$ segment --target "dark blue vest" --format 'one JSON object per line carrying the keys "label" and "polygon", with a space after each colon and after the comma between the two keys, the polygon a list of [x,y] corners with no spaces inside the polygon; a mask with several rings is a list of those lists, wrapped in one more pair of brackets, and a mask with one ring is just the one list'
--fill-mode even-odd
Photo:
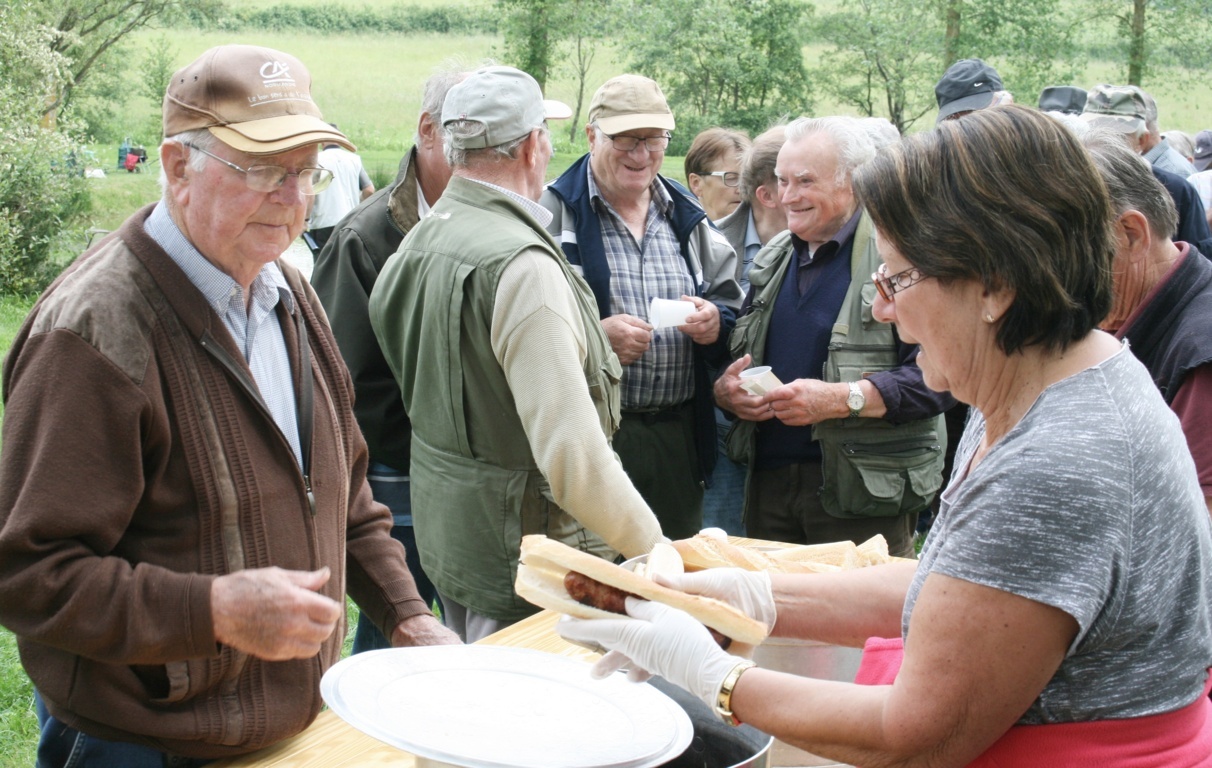
{"label": "dark blue vest", "polygon": [[[791,333],[771,333],[768,337],[764,360],[784,384],[801,378],[822,379],[833,324],[837,319],[850,283],[850,263],[854,238],[850,237],[842,247],[820,259],[809,268],[815,272],[814,279],[804,295],[798,293],[797,257],[790,258],[770,320],[771,328],[796,329]],[[756,444],[755,469],[769,469],[809,460],[820,460],[820,445],[812,439],[812,427],[789,427],[776,418],[757,424],[758,438]]]}

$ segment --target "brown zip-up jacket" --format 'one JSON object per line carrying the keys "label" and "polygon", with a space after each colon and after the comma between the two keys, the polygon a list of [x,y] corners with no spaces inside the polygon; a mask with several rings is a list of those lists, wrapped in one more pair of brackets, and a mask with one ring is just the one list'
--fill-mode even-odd
{"label": "brown zip-up jacket", "polygon": [[[0,622],[16,634],[24,666],[52,713],[73,727],[105,739],[142,742],[178,756],[220,757],[249,752],[300,732],[320,711],[319,678],[340,657],[343,622],[314,658],[281,662],[262,661],[215,642],[209,596],[215,576],[246,568],[332,569],[322,593],[340,602],[348,591],[385,629],[427,610],[408,572],[402,550],[389,536],[391,518],[365,485],[366,447],[353,418],[351,384],[315,295],[296,269],[280,263],[294,297],[293,312],[281,302],[278,309],[298,392],[300,361],[308,358],[314,389],[314,421],[308,474],[316,505],[309,505],[305,478],[285,438],[262,403],[246,364],[220,320],[182,271],[142,230],[150,205],[74,263],[44,294],[30,313],[5,361],[3,447],[0,457]],[[307,330],[308,356],[300,356],[300,324]]]}

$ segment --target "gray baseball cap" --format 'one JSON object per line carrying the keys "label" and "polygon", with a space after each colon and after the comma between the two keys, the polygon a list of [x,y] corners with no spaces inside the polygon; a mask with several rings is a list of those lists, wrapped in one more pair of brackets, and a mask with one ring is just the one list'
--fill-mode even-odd
{"label": "gray baseball cap", "polygon": [[498,146],[520,138],[539,127],[548,119],[567,119],[573,114],[567,105],[555,100],[544,100],[538,84],[530,75],[513,67],[495,66],[478,70],[450,89],[443,104],[441,121],[444,126],[453,121],[468,120],[483,124],[486,129],[484,133],[473,137],[454,137],[454,145],[461,149],[475,149]]}
{"label": "gray baseball cap", "polygon": [[1194,165],[1198,171],[1208,170],[1209,166],[1212,165],[1212,130],[1203,130],[1196,134],[1194,142]]}
{"label": "gray baseball cap", "polygon": [[1097,127],[1105,128],[1122,133],[1134,133],[1144,130],[1146,120],[1147,108],[1139,90],[1131,86],[1120,86],[1101,84],[1096,86],[1088,92],[1086,104],[1081,116],[1083,120]]}

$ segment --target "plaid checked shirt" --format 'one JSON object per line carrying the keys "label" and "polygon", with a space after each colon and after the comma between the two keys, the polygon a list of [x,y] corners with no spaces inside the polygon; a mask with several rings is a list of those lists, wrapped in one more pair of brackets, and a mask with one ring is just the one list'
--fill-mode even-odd
{"label": "plaid checked shirt", "polygon": [[[601,195],[590,167],[588,181],[590,195],[600,220],[603,244],[610,271],[611,314],[626,314],[648,320],[650,302],[655,297],[677,300],[683,295],[695,295],[695,287],[669,220],[672,201],[664,187],[655,180],[650,188],[651,196],[643,238],[638,244],[620,216]],[[691,399],[694,393],[693,350],[691,338],[674,328],[655,329],[650,346],[641,358],[623,369],[621,397],[623,410],[653,409],[681,404]]]}

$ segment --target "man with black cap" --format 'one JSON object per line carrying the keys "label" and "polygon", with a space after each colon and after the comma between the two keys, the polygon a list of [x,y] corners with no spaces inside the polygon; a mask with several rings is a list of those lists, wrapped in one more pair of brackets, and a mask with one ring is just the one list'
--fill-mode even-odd
{"label": "man with black cap", "polygon": [[979,58],[958,60],[948,68],[935,87],[936,99],[939,109],[936,119],[936,124],[948,119],[955,119],[973,111],[1003,104],[1014,103],[1011,94],[1004,90],[1003,82],[995,69]]}
{"label": "man with black cap", "polygon": [[367,453],[351,411],[352,388],[326,322],[305,279],[279,256],[302,230],[307,200],[331,180],[315,162],[322,143],[354,147],[324,121],[310,94],[310,74],[297,58],[268,48],[234,45],[213,48],[173,76],[163,102],[162,200],[139,211],[80,258],[45,292],[20,331],[4,367],[5,417],[0,472],[0,620],[17,636],[24,666],[35,686],[41,727],[38,766],[191,766],[273,744],[304,729],[320,711],[319,678],[341,656],[346,591],[401,645],[458,642],[417,595],[400,545],[389,537],[390,514],[373,500],[365,479]]}
{"label": "man with black cap", "polygon": [[[609,79],[592,97],[586,129],[590,151],[549,186],[540,202],[555,215],[547,230],[560,241],[567,258],[593,290],[602,324],[623,366],[622,397],[623,420],[614,444],[628,474],[653,509],[667,535],[675,539],[691,536],[701,528],[703,495],[716,461],[715,412],[708,366],[726,362],[726,343],[742,298],[736,278],[736,254],[687,189],[659,174],[676,122],[658,83],[644,76],[626,74]],[[653,327],[649,313],[653,299],[691,301],[693,310],[678,327]]]}
{"label": "man with black cap", "polygon": [[369,300],[371,324],[400,387],[403,404],[412,421],[411,486],[414,525],[422,564],[439,591],[447,623],[471,643],[539,610],[513,592],[522,535],[539,533],[608,559],[646,554],[662,535],[659,524],[612,454],[610,439],[618,425],[620,366],[599,323],[591,292],[544,229],[551,215],[538,203],[552,151],[546,119],[568,118],[572,111],[560,102],[544,101],[536,80],[513,67],[489,67],[475,72],[448,92],[442,111],[445,154],[454,175],[430,214],[412,229],[382,271]]}

